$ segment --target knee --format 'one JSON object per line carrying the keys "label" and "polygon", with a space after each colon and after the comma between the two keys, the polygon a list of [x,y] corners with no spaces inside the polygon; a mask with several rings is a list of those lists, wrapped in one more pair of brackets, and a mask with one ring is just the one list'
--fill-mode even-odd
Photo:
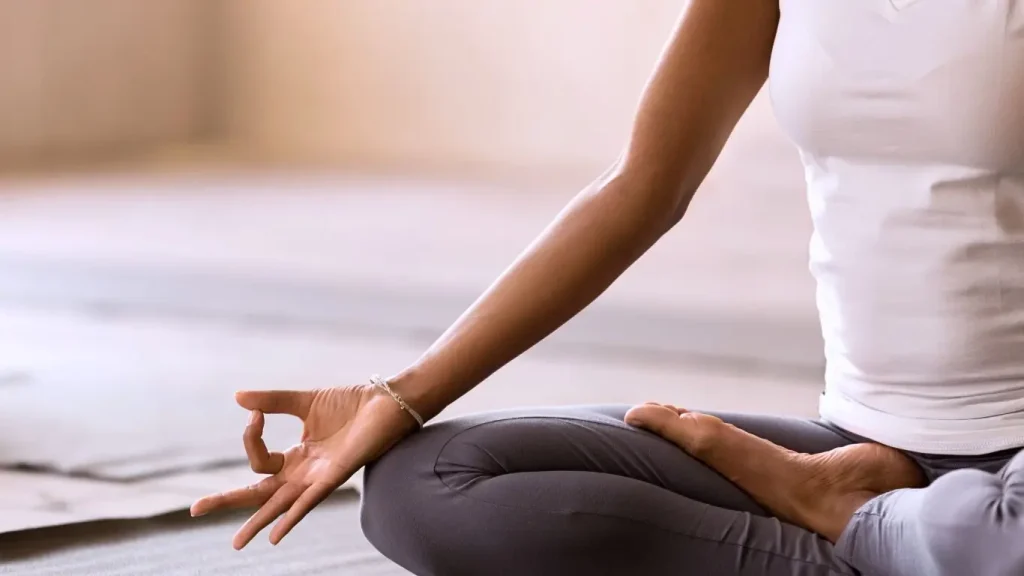
{"label": "knee", "polygon": [[964,469],[945,474],[923,491],[926,496],[923,503],[924,518],[931,524],[941,526],[956,523],[954,519],[972,519],[983,514],[994,505],[1001,503],[1006,492],[1005,482],[999,476],[974,469]]}
{"label": "knee", "polygon": [[377,550],[396,563],[417,574],[456,573],[443,570],[444,559],[441,555],[444,550],[451,548],[446,536],[450,531],[453,516],[447,508],[451,504],[448,491],[435,471],[436,460],[452,437],[465,428],[459,420],[428,427],[398,444],[375,462],[367,466],[364,473],[361,512],[361,524],[364,535]]}
{"label": "knee", "polygon": [[[373,544],[376,539],[394,541],[397,532],[416,530],[434,530],[443,522],[457,502],[455,493],[480,481],[507,473],[504,455],[511,448],[528,442],[529,433],[545,426],[521,426],[522,419],[504,419],[494,413],[464,417],[429,426],[398,444],[365,470],[363,491],[362,520],[364,531]],[[516,427],[512,432],[508,426]]]}
{"label": "knee", "polygon": [[1000,475],[1011,489],[1024,486],[1024,450],[1021,450],[1006,466],[1002,471]]}
{"label": "knee", "polygon": [[394,540],[390,533],[403,526],[401,510],[407,503],[401,501],[406,493],[404,479],[415,476],[418,468],[422,464],[415,454],[401,449],[402,444],[398,444],[377,461],[367,465],[364,471],[361,506],[361,524],[364,534],[371,543],[387,555],[387,551],[381,548]]}
{"label": "knee", "polygon": [[1010,462],[1002,472],[1001,477],[1004,482],[1006,497],[1012,504],[1016,506],[1015,510],[1022,518],[1022,522],[1024,522],[1024,450],[1021,450]]}
{"label": "knee", "polygon": [[976,470],[961,470],[946,475],[923,491],[918,523],[921,537],[936,567],[970,566],[989,567],[986,573],[997,574],[1013,574],[1024,573],[1024,553],[1019,544],[1024,538],[1024,477],[1015,484],[1005,477]]}
{"label": "knee", "polygon": [[423,442],[425,436],[432,435],[429,428],[395,445],[376,461],[368,465],[364,471],[361,512],[361,522],[365,534],[375,546],[394,541],[397,531],[409,528],[411,519],[415,517],[415,508],[424,504],[417,494],[423,490],[424,483],[429,483],[435,455],[430,453],[430,442]]}
{"label": "knee", "polygon": [[363,478],[362,501],[362,521],[368,536],[372,536],[378,529],[395,523],[397,512],[413,502],[403,502],[410,489],[415,485],[416,479],[422,477],[430,468],[429,455],[423,451],[414,449],[415,442],[410,439],[395,446],[376,461],[366,466]]}
{"label": "knee", "polygon": [[[509,510],[527,509],[523,499],[533,498],[531,489],[515,489],[498,478],[521,479],[526,473],[588,468],[591,459],[582,456],[578,441],[603,432],[611,423],[620,431],[626,427],[620,419],[588,410],[552,409],[532,409],[480,414],[430,425],[397,445],[365,470],[361,522],[365,536],[381,553],[415,574],[474,575],[489,572],[497,558],[522,563],[521,550],[506,547],[496,533],[509,533]],[[657,448],[666,448],[662,441],[644,436]],[[522,524],[511,527],[512,533],[521,535]]]}

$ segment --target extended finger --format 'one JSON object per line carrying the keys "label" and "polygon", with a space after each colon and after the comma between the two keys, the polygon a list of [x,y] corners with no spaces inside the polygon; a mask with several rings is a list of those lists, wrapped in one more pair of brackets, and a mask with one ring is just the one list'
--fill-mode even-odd
{"label": "extended finger", "polygon": [[264,413],[275,414],[289,414],[304,419],[308,416],[309,410],[315,395],[315,391],[283,390],[269,390],[265,391],[240,391],[236,393],[236,400],[239,405],[250,410],[258,410]]}
{"label": "extended finger", "polygon": [[270,542],[276,546],[310,511],[324,500],[337,488],[333,484],[317,483],[306,489],[290,508],[285,515],[273,528],[270,535]]}
{"label": "extended finger", "polygon": [[253,537],[288,509],[303,493],[305,487],[295,484],[285,484],[265,503],[259,509],[236,533],[233,540],[233,546],[236,550],[240,550],[251,541]]}
{"label": "extended finger", "polygon": [[269,452],[267,447],[262,437],[265,421],[263,413],[257,410],[253,410],[248,423],[243,434],[243,441],[251,469],[256,473],[273,474],[280,472],[284,464],[284,455],[279,452]]}
{"label": "extended finger", "polygon": [[190,507],[191,516],[201,516],[217,510],[260,506],[270,498],[282,485],[282,481],[275,477],[269,477],[249,486],[206,496],[198,500]]}

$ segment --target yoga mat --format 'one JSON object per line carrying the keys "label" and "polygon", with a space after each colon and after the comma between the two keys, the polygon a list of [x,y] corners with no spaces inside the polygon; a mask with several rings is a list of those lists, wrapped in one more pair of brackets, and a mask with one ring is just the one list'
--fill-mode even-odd
{"label": "yoga mat", "polygon": [[232,535],[248,516],[246,511],[193,519],[183,512],[142,520],[95,522],[0,535],[0,574],[35,576],[62,574],[102,574],[106,576],[184,576],[188,575],[247,576],[342,574],[346,576],[400,576],[410,574],[380,555],[363,537],[359,525],[358,497],[344,491],[328,499],[304,519],[283,542],[274,548],[262,533],[242,552],[235,552],[230,545]]}

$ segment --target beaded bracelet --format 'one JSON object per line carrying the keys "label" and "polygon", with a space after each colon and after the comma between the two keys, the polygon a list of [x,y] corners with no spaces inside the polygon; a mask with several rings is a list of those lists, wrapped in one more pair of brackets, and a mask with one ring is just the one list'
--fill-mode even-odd
{"label": "beaded bracelet", "polygon": [[399,405],[403,410],[410,414],[421,428],[424,426],[424,420],[419,413],[409,406],[399,394],[393,390],[385,379],[378,375],[374,375],[370,377],[370,382],[375,386],[382,389],[390,395]]}

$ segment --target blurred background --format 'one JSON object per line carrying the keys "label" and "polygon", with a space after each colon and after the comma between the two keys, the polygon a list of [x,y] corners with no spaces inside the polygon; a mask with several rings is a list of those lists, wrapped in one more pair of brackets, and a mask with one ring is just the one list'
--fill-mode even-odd
{"label": "blurred background", "polygon": [[[371,0],[280,2],[266,0],[0,0],[0,481],[0,561],[42,573],[61,562],[89,562],[115,574],[137,542],[123,533],[145,534],[154,548],[203,545],[220,573],[254,573],[248,560],[225,556],[230,525],[187,523],[161,516],[144,524],[104,524],[111,533],[87,546],[67,546],[97,531],[75,532],[66,525],[113,518],[146,518],[184,508],[191,498],[236,482],[245,473],[239,435],[247,415],[231,401],[238,388],[309,387],[364,381],[369,373],[396,371],[415,358],[557,213],[563,204],[614,160],[623,145],[641,89],[685,3],[680,0],[627,1]],[[526,405],[661,401],[702,408],[814,415],[823,361],[805,253],[810,229],[799,160],[773,121],[768,93],[759,94],[681,224],[585,313],[451,408],[450,413]],[[361,542],[351,500],[342,499],[325,518],[345,534],[360,562],[393,571]],[[350,566],[310,527],[292,546],[324,546],[325,566]],[[294,423],[270,422],[270,443],[285,447],[296,439]],[[156,573],[196,573],[196,566],[153,563]]]}

